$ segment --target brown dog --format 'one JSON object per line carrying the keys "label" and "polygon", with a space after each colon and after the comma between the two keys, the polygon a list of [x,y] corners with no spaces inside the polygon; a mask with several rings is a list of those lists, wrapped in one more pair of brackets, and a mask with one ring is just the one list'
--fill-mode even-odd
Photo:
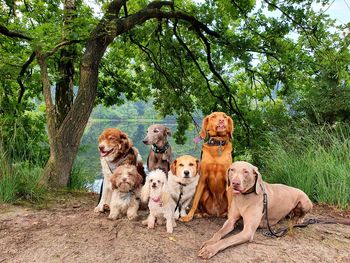
{"label": "brown dog", "polygon": [[99,144],[98,145],[99,150],[103,176],[103,187],[100,199],[98,206],[93,210],[96,212],[104,212],[104,205],[110,206],[112,191],[112,186],[110,180],[111,176],[116,168],[121,165],[126,164],[136,165],[139,174],[145,179],[146,175],[144,171],[143,166],[142,160],[138,151],[133,145],[132,141],[128,137],[127,135],[118,129],[114,128],[106,128],[101,134],[98,139]]}
{"label": "brown dog", "polygon": [[[204,259],[208,259],[227,247],[241,244],[247,242],[252,241],[257,228],[260,227],[266,227],[266,223],[264,204],[264,193],[266,194],[268,218],[270,226],[275,224],[288,215],[295,217],[297,224],[301,222],[305,214],[309,212],[313,207],[312,203],[306,194],[302,191],[298,189],[284,185],[278,184],[270,184],[263,182],[260,174],[258,168],[246,162],[239,161],[233,163],[228,170],[228,175],[230,186],[233,190],[234,200],[230,209],[228,218],[221,229],[209,240],[204,243],[201,248],[198,255]],[[244,226],[243,231],[235,235],[221,239],[233,230],[236,222],[243,217]]]}
{"label": "brown dog", "polygon": [[139,199],[143,178],[138,172],[136,166],[128,164],[123,164],[125,165],[118,166],[111,177],[110,181],[112,186],[112,193],[110,205],[110,213],[108,218],[114,220],[126,214],[128,219],[131,220],[137,218],[137,213],[139,206],[140,201]]}
{"label": "brown dog", "polygon": [[143,143],[147,145],[152,145],[149,155],[147,159],[147,165],[148,171],[152,171],[157,169],[161,169],[167,174],[170,168],[170,164],[172,160],[172,153],[170,144],[168,143],[167,136],[171,136],[171,132],[170,129],[163,125],[159,124],[154,124],[148,128],[146,137],[144,138]]}
{"label": "brown dog", "polygon": [[204,142],[202,149],[202,158],[200,164],[200,176],[194,198],[192,207],[187,216],[182,217],[181,220],[185,222],[191,221],[198,207],[204,213],[217,216],[224,216],[227,212],[232,199],[232,194],[230,194],[226,191],[227,185],[226,172],[232,161],[232,147],[231,140],[234,127],[232,119],[223,112],[214,112],[204,118],[200,135]]}

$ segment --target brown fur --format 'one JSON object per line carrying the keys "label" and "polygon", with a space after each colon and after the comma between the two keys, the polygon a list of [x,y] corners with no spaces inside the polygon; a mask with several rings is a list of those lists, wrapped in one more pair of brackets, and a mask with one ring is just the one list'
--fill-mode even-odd
{"label": "brown fur", "polygon": [[123,192],[127,192],[131,190],[140,188],[142,186],[143,178],[139,173],[138,174],[137,167],[134,165],[127,164],[117,167],[112,176],[110,180],[112,185],[112,190],[119,189],[119,191]]}
{"label": "brown fur", "polygon": [[100,145],[103,144],[110,148],[115,149],[109,154],[105,157],[109,157],[109,161],[112,165],[119,162],[125,155],[129,150],[130,153],[127,158],[118,164],[118,166],[125,164],[129,164],[136,165],[138,173],[142,176],[144,181],[146,175],[143,167],[143,163],[137,160],[137,155],[138,157],[139,151],[133,145],[132,140],[123,132],[118,129],[114,128],[106,128],[101,134],[98,139],[99,145],[99,149],[101,154],[101,150],[103,151],[104,148],[101,149]]}
{"label": "brown fur", "polygon": [[200,135],[203,139],[208,136],[217,140],[226,141],[225,146],[211,146],[204,142],[202,149],[202,159],[200,163],[200,177],[195,194],[192,207],[187,216],[182,217],[181,220],[185,222],[191,221],[198,208],[201,213],[218,216],[225,216],[232,199],[229,188],[226,192],[227,186],[226,172],[232,161],[232,147],[231,140],[234,127],[232,119],[223,112],[214,112],[204,118]]}
{"label": "brown fur", "polygon": [[[143,141],[147,145],[155,145],[160,148],[164,147],[168,141],[167,140],[167,136],[171,136],[171,132],[169,128],[163,125],[159,124],[155,124],[148,127],[147,134]],[[170,145],[169,148],[163,153],[157,153],[150,149],[149,155],[147,159],[147,167],[150,172],[157,169],[161,169],[167,174],[169,170],[172,159],[172,150]]]}

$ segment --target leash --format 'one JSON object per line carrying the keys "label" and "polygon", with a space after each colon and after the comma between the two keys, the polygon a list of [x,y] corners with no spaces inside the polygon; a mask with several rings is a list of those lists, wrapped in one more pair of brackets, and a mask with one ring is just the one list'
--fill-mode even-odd
{"label": "leash", "polygon": [[181,207],[180,203],[183,193],[183,188],[187,185],[181,184],[183,183],[178,183],[180,186],[180,192],[179,196],[174,212],[174,214],[179,207],[179,216],[180,218],[180,213]]}
{"label": "leash", "polygon": [[260,186],[263,190],[263,213],[265,213],[265,215],[268,231],[264,231],[263,234],[264,235],[270,237],[281,237],[287,234],[288,230],[288,228],[281,228],[276,231],[276,232],[272,230],[268,219],[268,200],[267,195],[265,191],[261,185]]}
{"label": "leash", "polygon": [[[260,186],[263,191],[263,213],[265,213],[265,215],[268,231],[263,231],[263,235],[269,237],[280,237],[284,236],[288,233],[289,229],[288,227],[284,227],[280,228],[276,231],[273,231],[269,223],[268,216],[268,200],[267,195],[264,188],[260,185]],[[306,220],[301,223],[297,224],[294,225],[293,228],[303,228],[313,224],[339,224],[350,225],[350,221],[342,220],[344,221],[340,220],[320,219],[311,218]]]}

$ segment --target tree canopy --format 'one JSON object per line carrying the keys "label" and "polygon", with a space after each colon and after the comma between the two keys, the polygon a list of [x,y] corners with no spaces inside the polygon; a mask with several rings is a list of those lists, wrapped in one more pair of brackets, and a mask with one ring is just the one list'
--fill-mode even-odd
{"label": "tree canopy", "polygon": [[[45,127],[28,124],[43,123],[42,118],[36,114],[28,116],[28,112],[33,112],[37,101],[45,101],[51,154],[55,145],[68,146],[73,149],[70,159],[74,159],[83,130],[93,106],[101,103],[105,105],[121,104],[125,100],[148,100],[152,97],[157,110],[164,116],[176,114],[179,129],[175,135],[179,143],[186,141],[184,133],[196,116],[214,111],[223,111],[232,116],[236,124],[236,154],[242,154],[264,144],[264,136],[296,121],[307,120],[316,123],[349,121],[350,111],[349,46],[350,42],[349,25],[337,25],[325,12],[314,9],[314,1],[239,0],[197,1],[156,1],[136,0],[96,1],[94,10],[87,1],[76,0],[1,1],[0,33],[1,79],[0,90],[2,122],[6,119],[6,128],[1,132],[9,134],[12,128],[11,122],[21,115],[29,127]],[[94,14],[99,7],[103,16]],[[315,1],[327,5],[332,1]]]}

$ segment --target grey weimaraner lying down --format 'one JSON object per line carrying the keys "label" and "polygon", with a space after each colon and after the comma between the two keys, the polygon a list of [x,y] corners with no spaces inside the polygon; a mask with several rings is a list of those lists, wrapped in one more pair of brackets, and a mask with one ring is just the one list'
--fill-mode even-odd
{"label": "grey weimaraner lying down", "polygon": [[148,127],[147,134],[143,141],[147,145],[152,145],[149,154],[147,161],[147,165],[148,171],[152,171],[157,169],[161,169],[167,174],[170,168],[170,164],[172,160],[172,154],[171,147],[167,140],[167,136],[171,135],[170,129],[163,125],[159,124],[155,124]]}
{"label": "grey weimaraner lying down", "polygon": [[[232,204],[230,208],[228,218],[221,229],[213,235],[211,239],[203,243],[198,256],[204,259],[210,258],[222,250],[230,246],[238,245],[253,240],[254,235],[258,227],[266,227],[266,220],[263,211],[263,197],[264,191],[267,195],[268,205],[268,218],[270,225],[274,225],[288,215],[295,217],[298,223],[301,222],[305,214],[311,210],[313,206],[311,201],[305,193],[298,189],[284,185],[278,184],[270,184],[263,182],[261,176],[256,167],[249,163],[241,161],[237,161],[232,164],[228,170],[228,179],[234,195]],[[225,238],[224,237],[234,229],[236,222],[243,217],[244,225],[243,230],[238,234]]]}

